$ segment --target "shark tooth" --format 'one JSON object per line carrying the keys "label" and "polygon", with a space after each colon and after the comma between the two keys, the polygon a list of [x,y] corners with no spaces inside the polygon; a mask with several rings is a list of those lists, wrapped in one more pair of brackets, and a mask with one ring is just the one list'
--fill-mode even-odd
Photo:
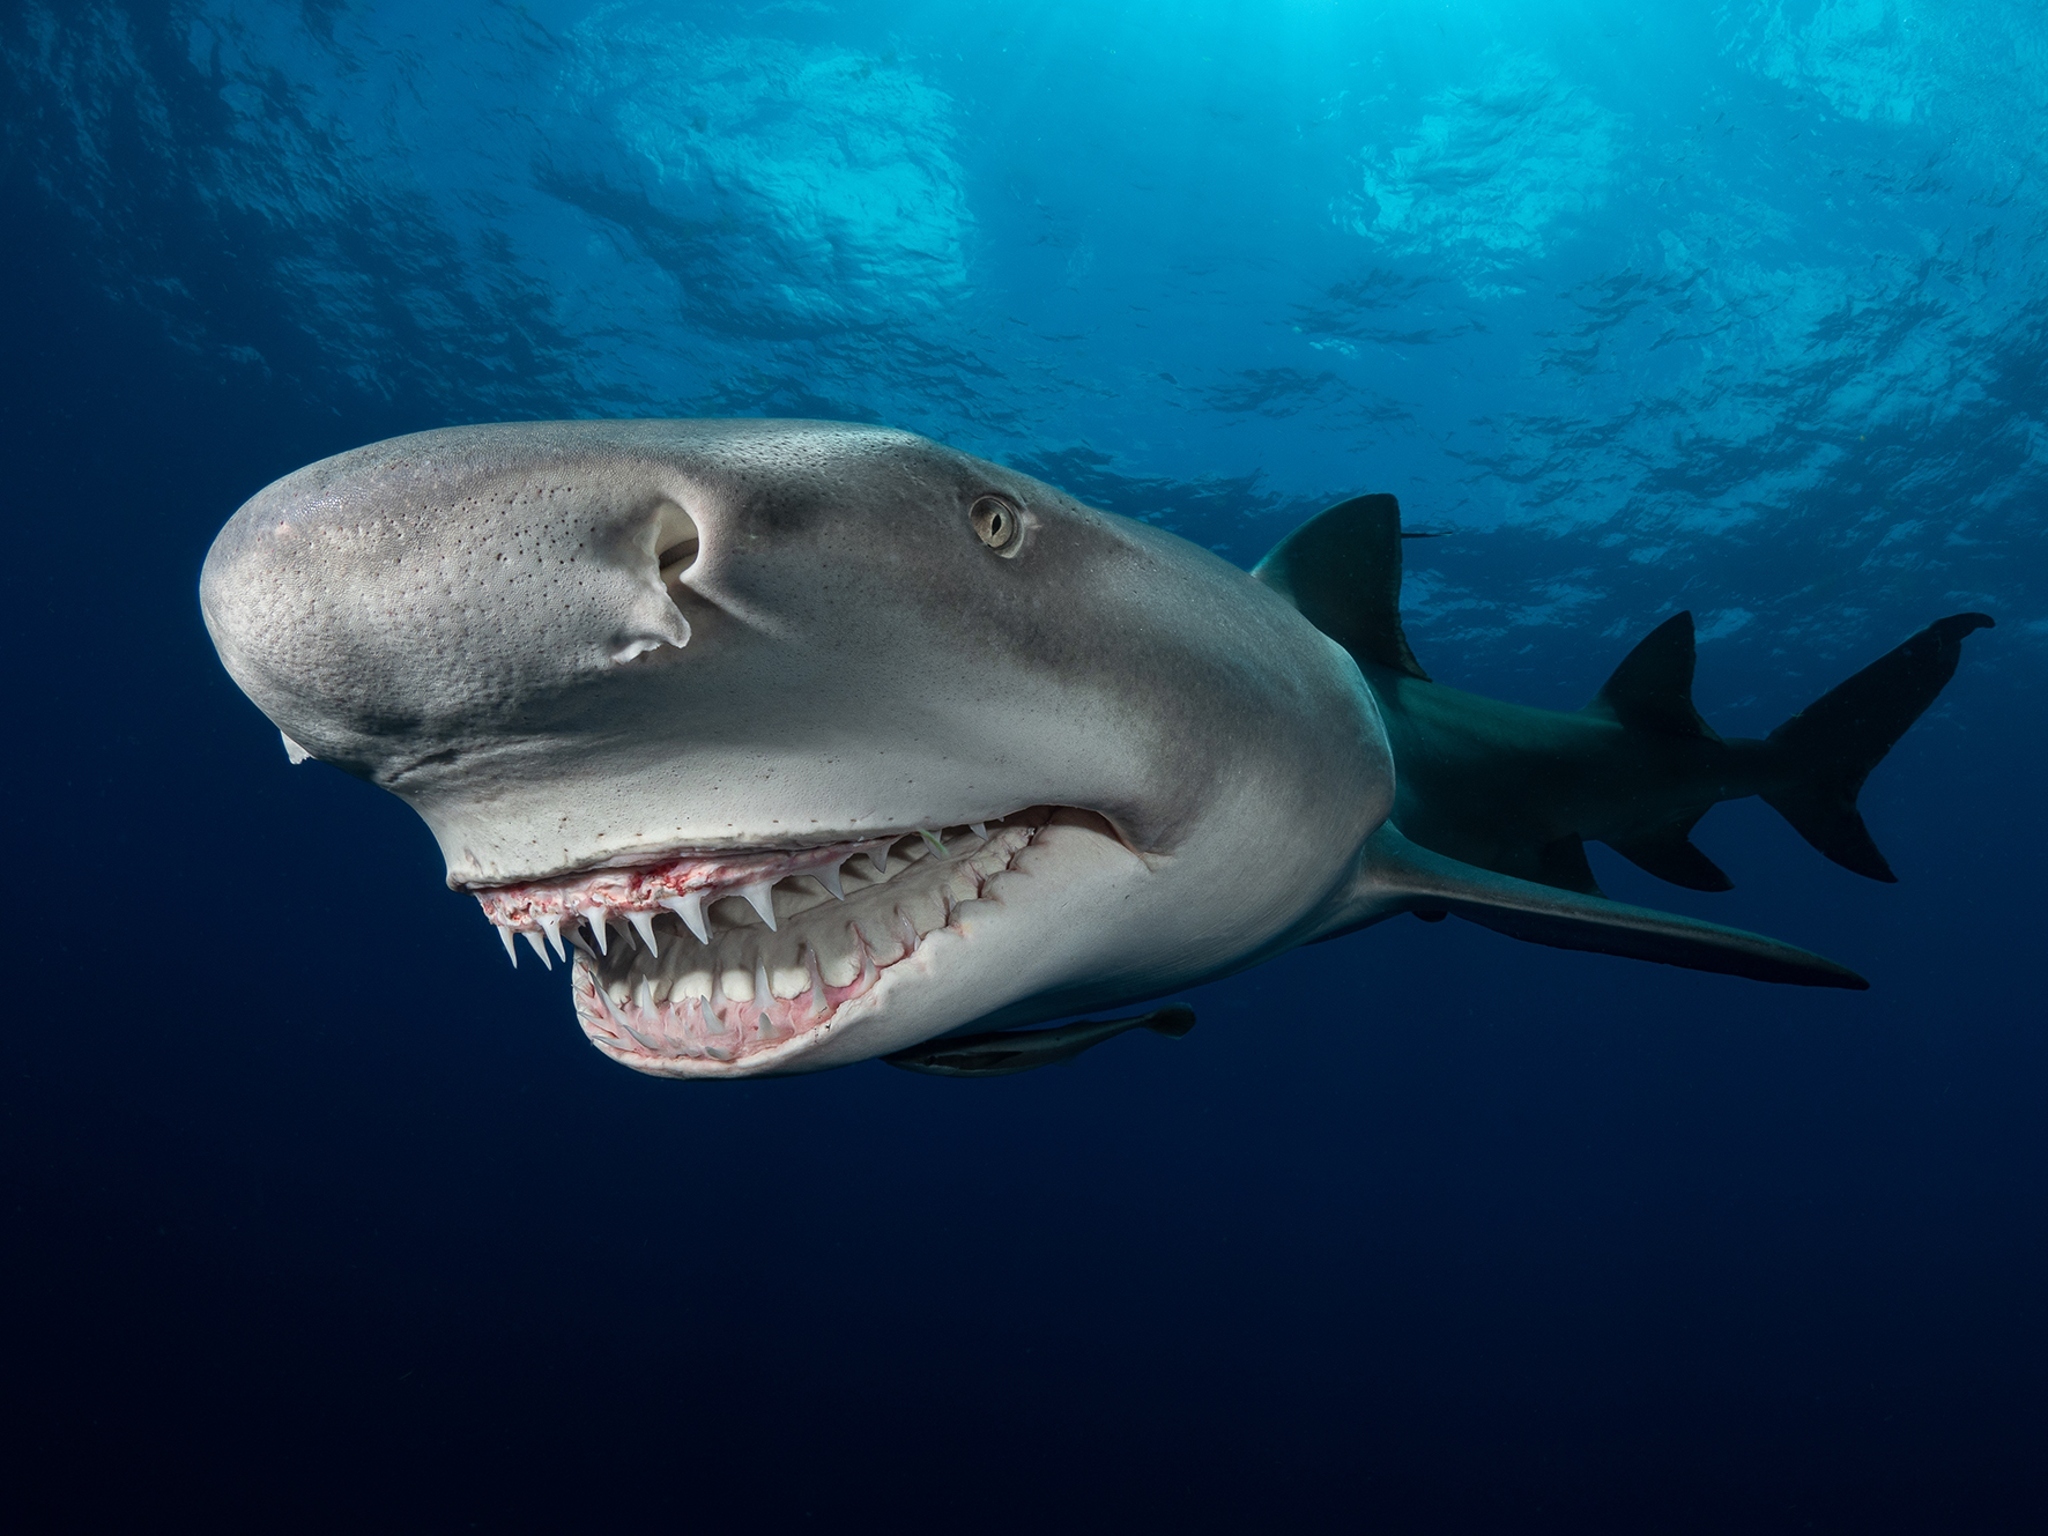
{"label": "shark tooth", "polygon": [[533,929],[519,930],[534,951],[542,960],[547,969],[551,970],[553,962],[540,933]]}
{"label": "shark tooth", "polygon": [[608,911],[602,907],[592,907],[580,910],[580,915],[588,925],[600,954],[608,954]]}
{"label": "shark tooth", "polygon": [[514,968],[518,966],[518,955],[516,946],[511,930],[503,926],[493,925],[504,946]]}
{"label": "shark tooth", "polygon": [[656,1044],[646,1036],[641,1034],[623,1015],[618,1015],[617,1021],[642,1047],[650,1052],[659,1052]]}
{"label": "shark tooth", "polygon": [[842,859],[831,864],[820,867],[810,872],[834,899],[843,901],[845,897],[840,872],[842,865],[846,860]]}
{"label": "shark tooth", "polygon": [[646,946],[651,956],[658,958],[658,945],[652,925],[652,914],[642,911],[626,913],[629,922]]}
{"label": "shark tooth", "polygon": [[538,919],[542,930],[558,958],[567,959],[560,932],[560,917],[556,915],[546,915]]}
{"label": "shark tooth", "polygon": [[770,931],[777,931],[777,922],[772,899],[772,880],[761,880],[740,888],[739,893],[757,913]]}
{"label": "shark tooth", "polygon": [[[735,967],[720,973],[720,986],[729,1003],[738,1005],[755,1001],[755,993],[752,980],[748,973]],[[745,998],[738,995],[743,988],[748,994]]]}
{"label": "shark tooth", "polygon": [[676,914],[700,943],[709,944],[710,940],[705,913],[703,892],[691,891],[680,897],[664,899],[661,904]]}
{"label": "shark tooth", "polygon": [[804,958],[809,984],[805,995],[811,999],[810,1005],[804,1012],[815,1018],[829,1011],[830,1007],[826,982],[819,957],[814,947],[805,945]]}
{"label": "shark tooth", "polygon": [[942,857],[946,856],[946,849],[942,839],[935,833],[929,830],[920,828],[918,832],[919,836],[936,856]]}

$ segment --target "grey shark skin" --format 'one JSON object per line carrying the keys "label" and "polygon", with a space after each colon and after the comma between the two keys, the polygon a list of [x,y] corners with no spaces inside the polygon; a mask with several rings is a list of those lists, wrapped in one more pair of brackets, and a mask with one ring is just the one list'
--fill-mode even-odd
{"label": "grey shark skin", "polygon": [[[257,493],[218,536],[201,577],[202,610],[225,666],[300,755],[317,757],[393,791],[420,812],[442,846],[451,886],[475,893],[510,950],[568,959],[578,1022],[606,1055],[659,1076],[722,1077],[814,1070],[899,1051],[967,1025],[1008,1029],[1158,996],[1401,912],[1454,913],[1536,941],[1799,984],[1861,986],[1852,972],[1773,939],[1610,902],[1526,854],[1572,837],[1621,835],[1583,810],[1654,804],[1660,828],[1744,787],[1661,770],[1638,691],[1584,743],[1567,728],[1555,786],[1509,813],[1453,802],[1496,781],[1544,728],[1385,665],[1398,635],[1398,511],[1350,502],[1303,527],[1251,575],[1172,535],[1089,508],[1041,482],[903,432],[847,424],[750,420],[538,423],[452,428],[380,443],[311,465]],[[1811,791],[1782,751],[1771,763],[1783,799]],[[1616,742],[1637,759],[1615,783]],[[1337,568],[1365,573],[1347,599]]]}

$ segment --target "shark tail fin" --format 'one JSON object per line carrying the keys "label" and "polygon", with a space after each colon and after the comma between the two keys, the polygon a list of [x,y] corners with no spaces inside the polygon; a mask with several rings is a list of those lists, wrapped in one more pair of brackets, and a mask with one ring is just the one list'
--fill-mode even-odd
{"label": "shark tail fin", "polygon": [[1983,613],[1967,612],[1940,619],[1843,682],[1772,731],[1767,739],[1780,757],[1778,782],[1761,795],[1812,847],[1837,864],[1877,881],[1897,880],[1862,819],[1855,803],[1868,774],[1940,693],[1956,671],[1964,637],[1995,622]]}
{"label": "shark tail fin", "polygon": [[1141,1021],[1144,1028],[1171,1038],[1182,1038],[1191,1031],[1196,1021],[1195,1011],[1185,1004],[1171,1004],[1146,1015]]}
{"label": "shark tail fin", "polygon": [[1328,508],[1289,533],[1253,568],[1252,575],[1291,602],[1312,625],[1347,649],[1362,664],[1371,663],[1427,682],[1428,676],[1416,660],[1401,625],[1399,604],[1402,574],[1400,510],[1394,495],[1376,494],[1357,497]]}
{"label": "shark tail fin", "polygon": [[1742,930],[1506,876],[1434,852],[1411,842],[1388,822],[1367,843],[1366,874],[1379,916],[1406,909],[1428,919],[1452,914],[1519,939],[1560,948],[1604,953],[1774,983],[1865,990],[1870,984],[1856,972],[1803,949]]}

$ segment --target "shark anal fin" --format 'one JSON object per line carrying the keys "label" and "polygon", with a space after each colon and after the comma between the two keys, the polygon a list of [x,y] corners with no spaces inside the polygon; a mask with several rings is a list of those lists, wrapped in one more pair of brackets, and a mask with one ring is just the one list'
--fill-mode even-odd
{"label": "shark anal fin", "polygon": [[1629,837],[1606,837],[1608,846],[1649,874],[1682,887],[1709,892],[1732,890],[1734,882],[1706,855],[1690,841],[1689,832],[1698,819],[1697,815],[1683,818]]}
{"label": "shark anal fin", "polygon": [[1253,568],[1252,575],[1287,599],[1316,627],[1359,659],[1424,681],[1429,680],[1410,649],[1399,616],[1402,563],[1399,505],[1391,494],[1359,496],[1329,508],[1290,532]]}
{"label": "shark anal fin", "polygon": [[1585,712],[1605,715],[1628,727],[1679,736],[1718,738],[1696,709],[1691,695],[1696,665],[1695,627],[1690,611],[1684,611],[1661,623],[1633,648],[1613,672]]}
{"label": "shark anal fin", "polygon": [[1367,843],[1366,878],[1383,916],[1399,910],[1448,912],[1513,937],[1554,947],[1611,954],[1775,983],[1864,990],[1869,983],[1854,972],[1811,952],[1742,930],[1571,892],[1494,873],[1415,845],[1388,822]]}
{"label": "shark anal fin", "polygon": [[1602,894],[1585,851],[1583,839],[1576,835],[1570,835],[1545,844],[1538,852],[1538,869],[1535,877],[1541,884],[1595,896]]}
{"label": "shark anal fin", "polygon": [[1940,619],[1840,684],[1774,730],[1766,740],[1779,756],[1778,782],[1761,794],[1813,848],[1842,866],[1870,878],[1890,882],[1896,879],[1855,805],[1866,776],[1947,685],[1958,665],[1962,640],[1977,629],[1994,627],[1991,617],[1974,611]]}

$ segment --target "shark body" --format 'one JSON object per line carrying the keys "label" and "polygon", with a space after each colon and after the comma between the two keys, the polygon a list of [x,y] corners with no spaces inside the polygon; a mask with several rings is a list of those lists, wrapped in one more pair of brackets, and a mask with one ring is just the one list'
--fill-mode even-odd
{"label": "shark body", "polygon": [[1457,693],[1424,675],[1399,628],[1400,518],[1392,497],[1360,497],[1311,520],[1249,574],[1170,534],[1089,508],[1041,482],[906,433],[835,422],[514,423],[421,433],[323,460],[260,491],[221,531],[201,577],[202,608],[225,665],[300,757],[318,757],[400,794],[439,838],[453,887],[473,892],[510,950],[568,962],[578,1021],[600,1050],[635,1069],[682,1078],[807,1071],[904,1051],[957,1029],[1011,1029],[1161,995],[1403,912],[1463,916],[1522,938],[1782,982],[1861,987],[1853,972],[1789,944],[1600,897],[1582,851],[1595,838],[1681,885],[1727,884],[1685,834],[1716,800],[1761,793],[1826,854],[1867,874],[1889,876],[1853,807],[1862,778],[1947,681],[1977,614],[1943,619],[1759,743],[1723,741],[1691,709],[1691,622],[1674,618],[1636,649],[1587,711],[1559,715]]}

